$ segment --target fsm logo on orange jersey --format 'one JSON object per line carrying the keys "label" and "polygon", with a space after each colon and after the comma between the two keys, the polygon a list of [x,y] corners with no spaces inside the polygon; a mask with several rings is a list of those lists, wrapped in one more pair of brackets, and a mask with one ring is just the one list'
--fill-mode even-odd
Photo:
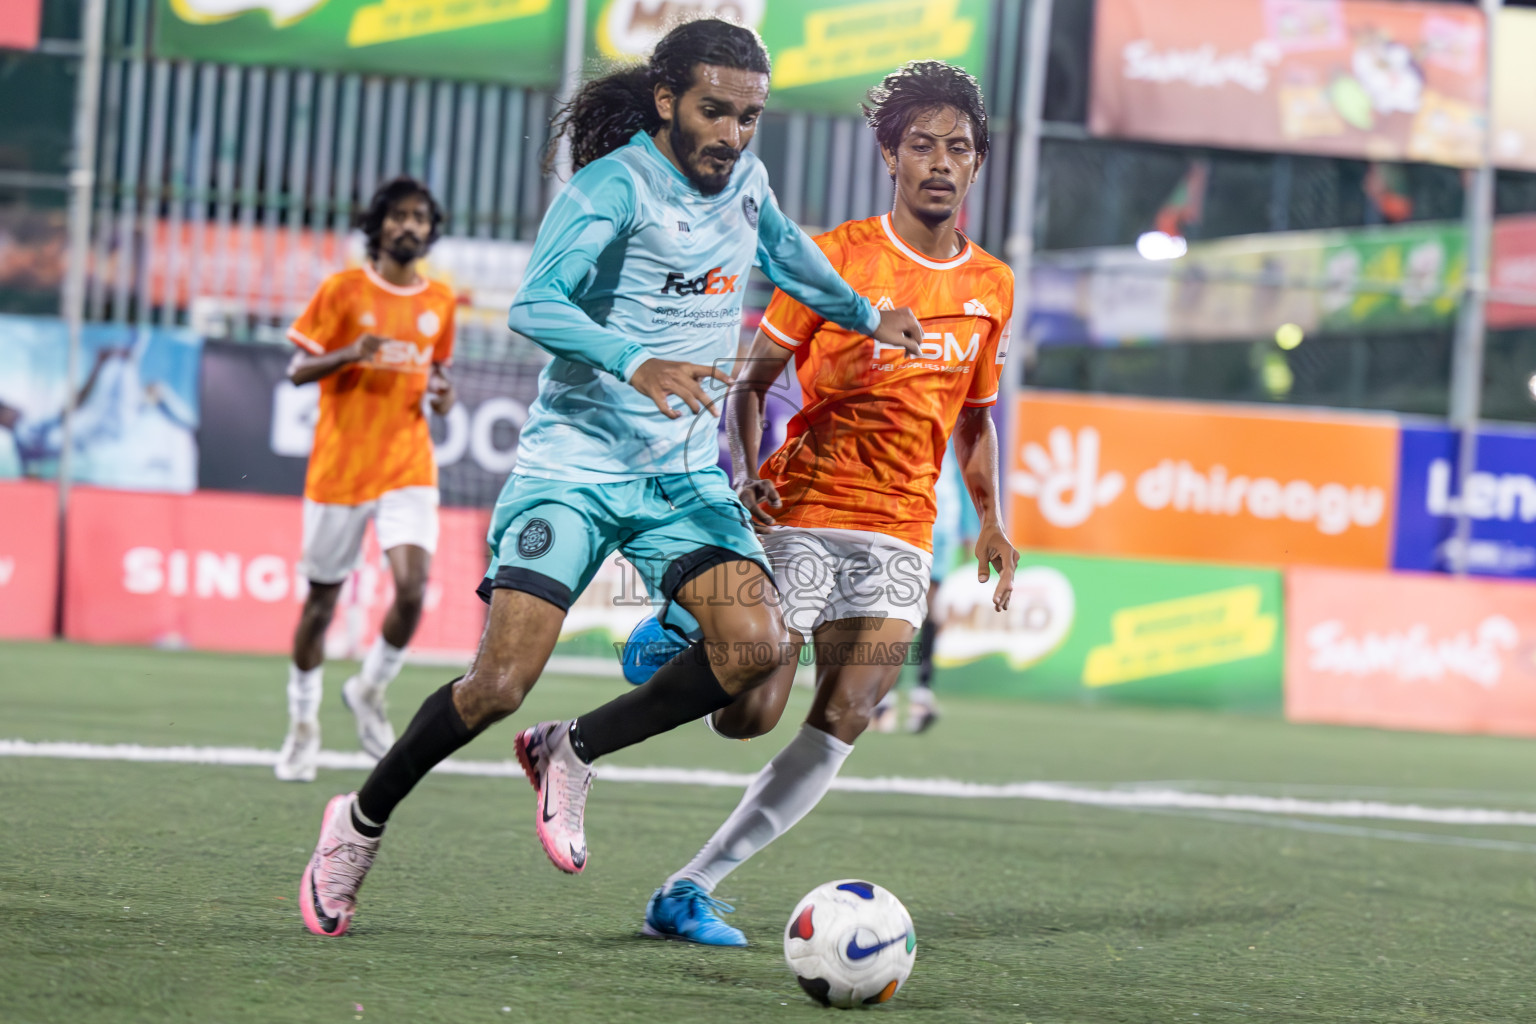
{"label": "fsm logo on orange jersey", "polygon": [[660,294],[674,293],[679,296],[732,294],[738,291],[737,283],[739,275],[724,275],[721,267],[716,267],[689,281],[682,272],[672,272],[668,274],[666,280],[660,290]]}
{"label": "fsm logo on orange jersey", "polygon": [[1390,417],[1283,413],[1237,407],[1034,393],[1019,401],[1009,483],[1014,540],[1028,546],[1093,553],[1275,564],[1296,563],[1382,568],[1388,564],[1396,487],[1398,428]]}

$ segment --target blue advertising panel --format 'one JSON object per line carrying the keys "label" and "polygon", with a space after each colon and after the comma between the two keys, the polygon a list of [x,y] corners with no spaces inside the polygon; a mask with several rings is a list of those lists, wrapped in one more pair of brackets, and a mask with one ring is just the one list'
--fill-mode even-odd
{"label": "blue advertising panel", "polygon": [[56,477],[64,445],[63,412],[72,389],[77,409],[71,435],[71,478],[76,482],[138,490],[189,492],[197,488],[200,339],[186,331],[139,328],[116,324],[87,324],[82,331],[81,355],[75,381],[67,380],[68,333],[64,321],[54,318],[0,316],[0,479],[24,477],[47,479]]}
{"label": "blue advertising panel", "polygon": [[1450,571],[1454,552],[1456,515],[1465,507],[1472,525],[1468,556],[1468,571],[1489,576],[1536,578],[1536,434],[1510,431],[1482,431],[1477,442],[1476,471],[1468,479],[1464,493],[1457,488],[1458,436],[1446,427],[1402,427],[1398,515],[1393,565],[1397,569]]}

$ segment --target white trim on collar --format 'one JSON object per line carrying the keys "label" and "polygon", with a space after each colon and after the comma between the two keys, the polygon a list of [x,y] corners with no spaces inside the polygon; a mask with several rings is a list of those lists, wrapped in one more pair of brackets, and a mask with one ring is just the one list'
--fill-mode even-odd
{"label": "white trim on collar", "polygon": [[890,220],[890,213],[885,213],[879,219],[880,225],[888,238],[895,248],[913,261],[926,268],[940,271],[953,269],[967,262],[971,258],[973,248],[968,238],[960,254],[948,261],[936,261],[923,256],[912,249],[896,234]]}
{"label": "white trim on collar", "polygon": [[365,261],[362,266],[366,276],[376,286],[392,294],[403,296],[411,296],[419,294],[427,289],[429,281],[418,273],[419,280],[417,285],[403,288],[392,284],[386,280],[373,269],[370,261]]}

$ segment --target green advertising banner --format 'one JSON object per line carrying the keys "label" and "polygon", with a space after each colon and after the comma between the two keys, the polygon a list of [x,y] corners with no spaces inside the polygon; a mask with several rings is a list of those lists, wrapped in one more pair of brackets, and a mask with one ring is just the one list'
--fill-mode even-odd
{"label": "green advertising banner", "polygon": [[1282,574],[1277,571],[1234,567],[1077,557],[1030,551],[1023,553],[1009,611],[999,614],[992,608],[993,583],[979,583],[970,566],[958,569],[944,581],[933,611],[942,626],[936,645],[936,690],[945,692],[1097,703],[1129,703],[1261,711],[1279,710],[1283,696]]}
{"label": "green advertising banner", "polygon": [[[1332,233],[1322,256],[1322,271],[1331,287],[1320,295],[1321,318],[1324,329],[1388,329],[1432,326],[1449,322],[1457,311],[1466,265],[1465,230],[1458,224],[1428,224]],[[1358,283],[1364,281],[1396,284],[1402,287],[1398,294],[1355,290]]]}
{"label": "green advertising banner", "polygon": [[980,78],[985,58],[990,0],[695,0],[689,3],[657,3],[653,0],[589,0],[588,57],[609,60],[632,60],[645,56],[670,23],[671,8],[699,10],[741,20],[759,30],[773,59],[772,109],[853,115],[868,89],[900,64],[916,59],[939,59],[958,64]]}
{"label": "green advertising banner", "polygon": [[533,88],[552,88],[559,81],[565,17],[564,0],[156,0],[154,47],[157,56],[234,63],[263,64],[402,76],[472,79]]}

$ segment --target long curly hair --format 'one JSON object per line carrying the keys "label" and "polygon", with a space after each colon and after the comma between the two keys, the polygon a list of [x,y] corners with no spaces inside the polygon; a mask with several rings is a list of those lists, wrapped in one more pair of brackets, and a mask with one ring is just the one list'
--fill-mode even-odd
{"label": "long curly hair", "polygon": [[870,90],[861,108],[882,149],[895,152],[909,126],[923,114],[946,106],[956,109],[968,119],[973,130],[977,155],[984,160],[989,151],[988,121],[983,98],[976,78],[960,67],[936,60],[911,61],[885,77],[880,85]]}
{"label": "long curly hair", "polygon": [[765,74],[771,73],[771,60],[759,35],[751,29],[722,19],[706,17],[681,23],[660,39],[646,63],[613,72],[585,84],[570,102],[559,109],[551,122],[551,139],[544,158],[545,172],[552,170],[559,138],[569,137],[573,168],[580,168],[626,144],[638,130],[654,135],[664,124],[656,110],[654,88],[662,83],[679,97],[693,85],[696,64],[705,64]]}
{"label": "long curly hair", "polygon": [[376,259],[380,251],[383,225],[393,205],[402,199],[412,196],[419,196],[425,199],[430,210],[431,230],[424,243],[428,249],[440,236],[444,218],[443,210],[426,185],[417,179],[401,175],[385,181],[376,189],[367,207],[357,218],[357,227],[364,233],[366,240],[366,249],[369,259]]}

